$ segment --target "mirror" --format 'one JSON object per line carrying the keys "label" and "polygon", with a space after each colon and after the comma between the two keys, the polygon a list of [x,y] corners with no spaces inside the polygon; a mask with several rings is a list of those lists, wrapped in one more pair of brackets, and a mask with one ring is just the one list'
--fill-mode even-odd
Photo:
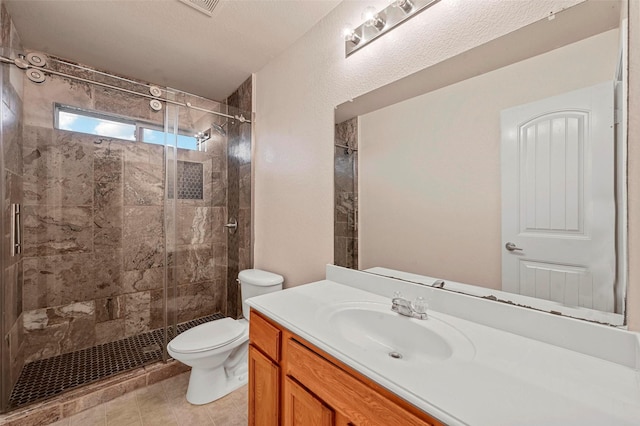
{"label": "mirror", "polygon": [[624,9],[618,1],[587,1],[453,58],[336,107],[335,156],[335,264],[427,284],[443,278],[446,289],[619,326],[624,323],[626,243],[626,69]]}

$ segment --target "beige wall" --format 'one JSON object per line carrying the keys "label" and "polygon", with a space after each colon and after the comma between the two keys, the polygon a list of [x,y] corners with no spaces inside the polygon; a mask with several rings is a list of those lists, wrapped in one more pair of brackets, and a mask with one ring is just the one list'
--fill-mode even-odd
{"label": "beige wall", "polygon": [[361,268],[380,266],[501,289],[501,241],[500,110],[614,79],[618,58],[619,36],[618,29],[607,32],[544,54],[362,116],[359,123],[360,238],[359,251]]}

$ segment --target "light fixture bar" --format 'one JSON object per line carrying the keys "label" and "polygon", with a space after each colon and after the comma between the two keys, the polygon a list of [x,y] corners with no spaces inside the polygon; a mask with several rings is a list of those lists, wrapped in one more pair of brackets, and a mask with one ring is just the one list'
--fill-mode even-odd
{"label": "light fixture bar", "polygon": [[396,0],[375,15],[375,22],[366,22],[353,29],[350,34],[345,36],[345,56],[347,57],[374,40],[390,31],[404,22],[426,9],[440,0]]}

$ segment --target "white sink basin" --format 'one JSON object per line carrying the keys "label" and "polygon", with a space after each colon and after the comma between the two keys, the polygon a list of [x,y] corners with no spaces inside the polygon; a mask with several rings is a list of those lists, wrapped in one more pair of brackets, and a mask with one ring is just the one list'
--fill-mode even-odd
{"label": "white sink basin", "polygon": [[430,313],[428,320],[419,320],[406,317],[391,311],[391,302],[387,305],[369,302],[350,302],[330,305],[321,311],[319,320],[324,322],[345,344],[393,361],[405,361],[436,362],[451,359],[472,359],[475,351],[471,342],[455,328]]}

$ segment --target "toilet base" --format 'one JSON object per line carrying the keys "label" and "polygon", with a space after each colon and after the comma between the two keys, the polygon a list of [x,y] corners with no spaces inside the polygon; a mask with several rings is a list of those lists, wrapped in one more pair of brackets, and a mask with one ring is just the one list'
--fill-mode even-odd
{"label": "toilet base", "polygon": [[204,369],[192,368],[189,381],[186,398],[188,402],[194,405],[203,405],[214,401],[223,397],[248,383],[248,373],[244,373],[236,375],[227,376],[224,366],[213,369]]}

